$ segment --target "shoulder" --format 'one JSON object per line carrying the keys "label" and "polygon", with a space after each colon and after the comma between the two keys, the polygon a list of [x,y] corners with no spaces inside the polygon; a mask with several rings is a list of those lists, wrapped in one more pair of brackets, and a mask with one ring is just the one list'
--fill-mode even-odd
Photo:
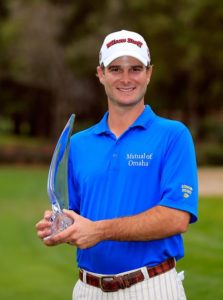
{"label": "shoulder", "polygon": [[179,121],[175,120],[168,119],[163,117],[157,116],[156,121],[155,119],[154,125],[157,131],[163,132],[164,134],[173,136],[178,135],[179,135],[185,132],[190,134],[190,132],[186,125]]}
{"label": "shoulder", "polygon": [[153,131],[155,136],[160,138],[162,141],[163,148],[164,147],[170,148],[172,144],[172,147],[176,147],[178,145],[186,145],[193,144],[193,138],[191,133],[187,126],[183,123],[179,121],[165,118],[158,116],[153,124]]}
{"label": "shoulder", "polygon": [[94,132],[94,126],[91,127],[86,129],[78,132],[72,135],[70,139],[70,150],[69,148],[70,153],[70,157],[73,161],[75,158],[76,157],[81,157],[82,155],[86,155],[86,152],[90,150],[88,149],[97,143],[91,142],[89,141],[92,141],[92,137],[95,135]]}
{"label": "shoulder", "polygon": [[75,142],[76,141],[80,141],[93,135],[94,134],[96,125],[94,125],[88,128],[83,130],[76,133],[71,136],[71,140]]}

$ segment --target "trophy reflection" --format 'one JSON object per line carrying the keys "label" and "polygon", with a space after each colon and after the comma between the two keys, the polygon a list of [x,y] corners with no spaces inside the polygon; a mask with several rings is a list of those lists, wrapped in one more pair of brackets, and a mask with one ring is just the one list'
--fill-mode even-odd
{"label": "trophy reflection", "polygon": [[70,138],[72,133],[75,115],[72,114],[60,136],[53,154],[49,170],[47,186],[47,190],[50,202],[52,206],[52,211],[51,220],[52,224],[51,229],[51,233],[48,237],[44,238],[47,239],[56,234],[62,231],[68,227],[73,224],[73,220],[66,216],[62,211],[64,208],[68,209],[69,198],[68,195],[68,159],[70,143]]}

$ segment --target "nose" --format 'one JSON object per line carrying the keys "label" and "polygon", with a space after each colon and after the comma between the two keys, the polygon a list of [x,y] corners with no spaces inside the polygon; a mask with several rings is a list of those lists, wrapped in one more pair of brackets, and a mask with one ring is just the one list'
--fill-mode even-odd
{"label": "nose", "polygon": [[122,75],[121,80],[124,84],[129,84],[130,80],[130,77],[128,71],[126,70],[127,71],[123,71]]}

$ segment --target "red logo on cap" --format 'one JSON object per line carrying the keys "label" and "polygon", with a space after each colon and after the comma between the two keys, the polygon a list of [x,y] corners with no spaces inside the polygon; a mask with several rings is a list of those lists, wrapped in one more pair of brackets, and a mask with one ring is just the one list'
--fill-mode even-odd
{"label": "red logo on cap", "polygon": [[106,44],[107,48],[109,48],[114,45],[118,43],[125,43],[126,41],[126,39],[119,39],[117,40],[115,39]]}
{"label": "red logo on cap", "polygon": [[140,48],[142,48],[140,47],[144,44],[140,41],[137,41],[131,38],[127,38],[129,39],[115,39],[106,44],[107,48],[111,48],[110,47],[119,43],[130,43],[134,44]]}
{"label": "red logo on cap", "polygon": [[143,44],[142,42],[134,40],[135,39],[128,38],[127,42],[130,43],[132,43],[136,45],[137,45],[140,49]]}

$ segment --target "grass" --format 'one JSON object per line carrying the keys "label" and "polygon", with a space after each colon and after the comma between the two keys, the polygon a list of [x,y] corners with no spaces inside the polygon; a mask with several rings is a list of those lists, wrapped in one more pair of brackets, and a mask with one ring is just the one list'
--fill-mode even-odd
{"label": "grass", "polygon": [[[71,294],[77,275],[77,270],[74,258],[74,248],[67,245],[61,245],[57,247],[48,248],[43,245],[36,236],[35,229],[35,224],[41,217],[44,210],[49,207],[46,189],[47,168],[0,167],[0,234],[1,238],[0,247],[1,266],[0,279],[0,299],[7,300],[29,300],[51,300],[71,299]],[[223,206],[223,199],[210,197],[200,199],[200,217],[199,222],[191,226],[189,232],[184,235],[186,254],[184,259],[178,263],[178,270],[185,270],[185,279],[184,284],[189,300],[201,300],[223,299],[223,288],[222,284],[223,272],[223,220],[222,216]]]}
{"label": "grass", "polygon": [[0,299],[9,300],[15,299],[20,300],[30,299],[35,300],[49,300],[70,299],[75,279],[76,271],[74,260],[74,248],[67,245],[63,245],[53,248],[48,248],[42,245],[35,233],[35,224],[41,217],[44,210],[49,207],[46,192],[46,186],[47,170],[39,168],[33,169],[27,169],[1,167],[0,174],[0,229],[1,242],[0,245],[1,267],[0,278]]}
{"label": "grass", "polygon": [[218,300],[223,299],[223,287],[222,283],[223,277],[223,220],[222,216],[223,206],[223,197],[206,197],[200,199],[199,208],[199,222],[191,226],[190,230],[184,235],[185,245],[185,257],[178,265],[178,269],[184,269],[186,276],[184,284],[189,299],[193,300],[197,299],[208,300],[214,299]]}

